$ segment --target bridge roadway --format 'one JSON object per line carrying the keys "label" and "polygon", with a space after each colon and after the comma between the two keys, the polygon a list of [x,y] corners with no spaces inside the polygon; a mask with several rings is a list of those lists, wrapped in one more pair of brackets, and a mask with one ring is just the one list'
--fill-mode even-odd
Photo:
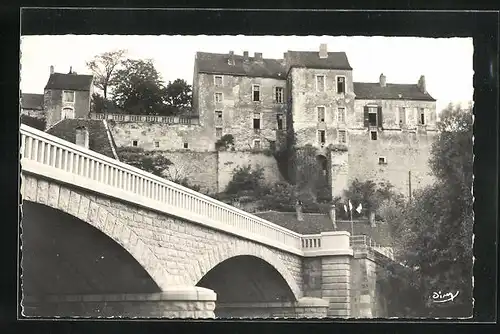
{"label": "bridge roadway", "polygon": [[219,201],[133,167],[21,124],[21,135],[22,253],[23,314],[27,316],[117,316],[195,318],[232,317],[342,317],[359,316],[370,317],[381,313],[376,290],[376,268],[382,257],[366,247],[357,252],[351,246],[349,232],[331,232],[314,235],[301,235]]}

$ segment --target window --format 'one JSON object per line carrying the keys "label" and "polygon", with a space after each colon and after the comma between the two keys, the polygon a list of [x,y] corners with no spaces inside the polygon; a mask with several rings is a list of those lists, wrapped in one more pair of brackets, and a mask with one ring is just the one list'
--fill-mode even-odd
{"label": "window", "polygon": [[319,130],[318,133],[318,137],[320,138],[318,138],[321,145],[325,144],[326,140],[325,135],[325,131],[323,130]]}
{"label": "window", "polygon": [[325,76],[323,75],[317,75],[316,78],[316,87],[317,91],[322,92],[325,90]]}
{"label": "window", "polygon": [[132,146],[137,147],[138,145],[138,141],[137,140],[133,140],[132,142]]}
{"label": "window", "polygon": [[222,111],[215,111],[215,117],[217,121],[221,121],[222,119]]}
{"label": "window", "polygon": [[188,143],[186,142],[185,141],[183,145],[184,149],[188,149],[189,147]]}
{"label": "window", "polygon": [[68,103],[74,103],[75,101],[75,92],[73,91],[63,91],[63,102]]}
{"label": "window", "polygon": [[221,103],[223,99],[223,97],[222,93],[215,93],[215,103]]}
{"label": "window", "polygon": [[377,126],[377,107],[370,107],[368,108],[369,126],[373,126],[373,127]]}
{"label": "window", "polygon": [[275,102],[278,103],[283,103],[283,95],[284,91],[283,87],[275,87]]}
{"label": "window", "polygon": [[261,148],[261,144],[260,140],[254,140],[254,149],[258,150],[259,149]]}
{"label": "window", "polygon": [[341,107],[339,107],[338,110],[338,122],[341,124],[345,124],[345,116],[346,118],[345,112],[345,108]]}
{"label": "window", "polygon": [[75,118],[75,116],[74,109],[70,108],[63,108],[61,114],[61,118],[64,119],[71,119]]}
{"label": "window", "polygon": [[319,107],[317,107],[318,118],[318,122],[324,122],[325,120],[325,107],[321,106]]}
{"label": "window", "polygon": [[282,130],[283,128],[283,116],[282,114],[278,114],[277,117],[277,126],[278,130]]}
{"label": "window", "polygon": [[260,101],[260,86],[258,85],[252,85],[252,100],[255,101]]}
{"label": "window", "polygon": [[345,77],[341,76],[339,77],[337,77],[337,93],[342,94],[346,93],[345,92]]}
{"label": "window", "polygon": [[339,130],[338,133],[338,142],[341,144],[345,144],[346,142],[346,131],[344,130]]}
{"label": "window", "polygon": [[155,141],[154,144],[155,148],[159,148],[159,141]]}
{"label": "window", "polygon": [[406,108],[404,107],[400,107],[399,110],[399,123],[400,127],[405,125],[406,123]]}
{"label": "window", "polygon": [[421,125],[425,125],[425,115],[424,110],[425,110],[424,108],[420,108],[419,111],[419,124]]}
{"label": "window", "polygon": [[377,140],[377,131],[370,131],[370,134],[371,140]]}
{"label": "window", "polygon": [[379,164],[387,164],[387,162],[386,157],[379,157],[378,160]]}
{"label": "window", "polygon": [[221,138],[222,136],[222,131],[223,131],[221,127],[217,127],[215,128],[216,132],[216,138]]}
{"label": "window", "polygon": [[216,87],[221,87],[223,84],[223,77],[221,76],[214,76],[214,83]]}

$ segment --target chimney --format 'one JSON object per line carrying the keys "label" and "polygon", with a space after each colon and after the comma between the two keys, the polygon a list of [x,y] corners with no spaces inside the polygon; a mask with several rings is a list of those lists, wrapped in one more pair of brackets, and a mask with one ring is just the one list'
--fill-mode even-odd
{"label": "chimney", "polygon": [[234,65],[235,61],[234,63],[234,51],[229,51],[229,55],[228,62],[229,65]]}
{"label": "chimney", "polygon": [[89,148],[89,133],[86,127],[82,126],[80,126],[76,128],[76,137],[75,144],[79,146],[81,146],[87,149]]}
{"label": "chimney", "polygon": [[337,231],[336,218],[336,209],[335,205],[331,205],[330,208],[329,212],[329,216],[332,222],[335,231],[336,229]]}
{"label": "chimney", "polygon": [[379,82],[381,87],[386,87],[386,77],[383,73],[381,74],[380,75]]}
{"label": "chimney", "polygon": [[426,93],[426,89],[425,76],[423,75],[421,75],[417,85],[420,90],[422,93]]}
{"label": "chimney", "polygon": [[262,53],[255,52],[254,55],[254,60],[257,62],[262,62],[263,58],[262,57]]}
{"label": "chimney", "polygon": [[243,55],[244,62],[248,62],[249,60],[249,52],[247,51],[245,51],[244,50]]}
{"label": "chimney", "polygon": [[54,67],[52,64],[50,67],[50,74],[53,74],[54,72]]}
{"label": "chimney", "polygon": [[319,53],[319,58],[325,59],[323,58],[328,58],[327,44],[320,44]]}
{"label": "chimney", "polygon": [[72,74],[73,73],[72,68],[72,66],[70,66],[69,74]]}
{"label": "chimney", "polygon": [[296,216],[298,221],[303,221],[303,210],[301,201],[297,201],[296,206],[295,204],[296,212]]}

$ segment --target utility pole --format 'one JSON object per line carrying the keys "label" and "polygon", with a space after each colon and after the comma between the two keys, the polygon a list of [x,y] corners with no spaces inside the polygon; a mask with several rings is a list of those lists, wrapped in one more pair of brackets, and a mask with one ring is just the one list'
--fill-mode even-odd
{"label": "utility pole", "polygon": [[408,175],[408,183],[409,199],[411,203],[412,194],[411,185],[411,170],[409,170]]}

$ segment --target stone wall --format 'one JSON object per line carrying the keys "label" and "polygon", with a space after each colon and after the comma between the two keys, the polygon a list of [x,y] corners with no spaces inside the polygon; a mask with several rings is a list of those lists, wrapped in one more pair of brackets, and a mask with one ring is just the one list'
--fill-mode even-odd
{"label": "stone wall", "polygon": [[328,302],[318,298],[304,297],[295,302],[283,302],[261,303],[244,303],[222,304],[217,304],[215,311],[216,317],[221,318],[322,318],[327,317]]}
{"label": "stone wall", "polygon": [[330,162],[331,174],[330,180],[332,192],[332,197],[342,196],[344,190],[348,188],[349,184],[350,173],[350,169],[349,152],[345,151],[330,151]]}
{"label": "stone wall", "polygon": [[[429,132],[425,134],[418,134],[405,131],[384,130],[379,132],[377,140],[371,140],[368,130],[351,130],[349,136],[349,178],[351,181],[356,178],[363,180],[371,179],[377,181],[386,180],[390,181],[395,188],[406,196],[408,195],[409,171],[411,171],[411,185],[412,191],[434,183],[434,178],[430,174],[430,169],[428,165],[432,143],[435,137],[435,132]],[[379,163],[379,159],[385,157],[385,163]]]}
{"label": "stone wall", "polygon": [[150,210],[145,209],[133,204],[124,203],[117,199],[104,198],[79,189],[70,189],[55,182],[24,175],[21,192],[24,200],[44,204],[75,216],[95,227],[116,241],[138,261],[163,291],[174,285],[194,286],[209,271],[219,263],[234,256],[243,255],[255,256],[267,262],[278,271],[290,287],[296,298],[302,297],[302,260],[300,256],[276,249],[220,231]]}
{"label": "stone wall", "polygon": [[351,256],[330,256],[322,258],[322,280],[321,284],[322,294],[322,298],[329,301],[328,316],[331,317],[340,317],[344,318],[353,316],[350,311],[351,307],[350,299],[352,288],[350,283],[351,269]]}
{"label": "stone wall", "polygon": [[196,287],[185,287],[160,293],[140,294],[90,295],[73,295],[49,296],[41,299],[28,296],[23,298],[23,306],[22,315],[29,317],[101,317],[146,318],[214,318],[216,294],[208,289]]}
{"label": "stone wall", "polygon": [[387,263],[382,263],[376,259],[382,256],[371,249],[367,247],[355,248],[354,257],[351,262],[351,306],[351,316],[363,318],[379,318],[388,317],[387,296],[382,293],[380,286],[380,281],[384,276],[382,274]]}
{"label": "stone wall", "polygon": [[[232,134],[235,139],[235,150],[246,150],[252,148],[254,140],[260,140],[262,148],[269,147],[269,140],[276,141],[277,113],[284,113],[284,104],[274,103],[274,87],[285,87],[285,80],[241,76],[223,75],[222,86],[216,88],[213,74],[198,73],[198,81],[193,84],[199,86],[196,107],[200,116],[201,125],[214,131],[216,127],[222,128],[222,134]],[[260,85],[260,102],[252,101],[252,85]],[[254,113],[259,113],[261,118],[261,130],[256,132],[253,128]],[[222,93],[223,99],[221,103],[215,103],[215,93]],[[222,111],[222,119],[216,117],[216,111]],[[284,96],[283,102],[287,101]]]}
{"label": "stone wall", "polygon": [[[296,137],[296,144],[298,147],[310,144],[319,148],[318,130],[325,130],[325,146],[338,143],[338,139],[337,134],[339,129],[345,129],[350,122],[352,117],[354,106],[354,96],[352,76],[352,70],[335,70],[296,68],[292,68],[290,73],[292,84],[292,109],[293,127]],[[339,94],[336,90],[336,76],[345,76],[346,80],[345,89],[345,94]],[[325,75],[325,89],[323,93],[316,90],[316,75]],[[344,107],[346,111],[346,123],[338,122],[338,107]],[[317,107],[325,106],[325,118],[324,122],[318,122],[318,116]]]}
{"label": "stone wall", "polygon": [[[116,121],[109,122],[111,131],[116,144],[119,147],[133,145],[133,141],[137,141],[137,146],[149,150],[167,150],[196,151],[200,152],[213,151],[215,148],[215,136],[209,128],[198,125],[165,124],[150,122],[129,122]],[[188,148],[184,149],[184,143],[188,143]]]}
{"label": "stone wall", "polygon": [[254,168],[258,166],[264,168],[264,174],[265,182],[269,184],[273,184],[284,179],[283,178],[280,172],[275,158],[271,155],[266,155],[262,153],[254,152],[220,151],[222,152],[218,152],[218,186],[219,192],[224,191],[227,185],[232,178],[234,169],[238,167],[243,167],[250,164]]}

